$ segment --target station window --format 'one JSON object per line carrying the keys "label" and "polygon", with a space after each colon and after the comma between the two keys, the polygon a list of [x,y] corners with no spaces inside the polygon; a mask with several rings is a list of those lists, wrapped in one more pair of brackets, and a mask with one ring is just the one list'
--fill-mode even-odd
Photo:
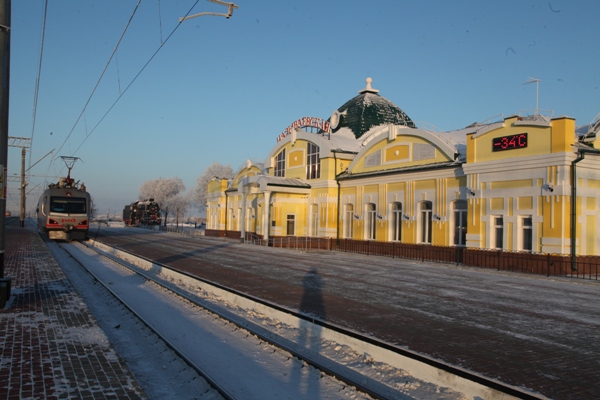
{"label": "station window", "polygon": [[522,216],[521,219],[521,241],[522,239],[521,246],[521,250],[526,251],[533,251],[533,225],[531,216]]}
{"label": "station window", "polygon": [[319,146],[316,145],[308,141],[307,150],[306,175],[306,179],[320,179],[320,165]]}
{"label": "station window", "polygon": [[454,208],[453,213],[454,235],[454,245],[459,246],[466,246],[467,220],[467,202],[464,200],[458,200],[453,203]]}
{"label": "station window", "polygon": [[319,216],[319,205],[317,204],[312,204],[310,207],[310,212],[309,219],[310,217],[309,226],[309,236],[313,236],[314,237],[318,236]]}
{"label": "station window", "polygon": [[419,229],[419,242],[425,244],[432,244],[432,203],[429,201],[424,201],[419,204],[419,209],[420,217],[418,229]]}
{"label": "station window", "polygon": [[377,215],[376,210],[376,206],[373,202],[366,205],[366,213],[365,217],[366,221],[365,220],[366,236],[367,240],[376,240],[376,221]]}
{"label": "station window", "polygon": [[219,222],[218,213],[219,209],[213,206],[209,208],[211,209],[210,210],[209,229],[218,229],[219,227]]}
{"label": "station window", "polygon": [[283,177],[285,177],[285,170],[286,152],[284,148],[277,156],[276,159],[274,171],[274,176]]}
{"label": "station window", "polygon": [[504,248],[503,244],[504,226],[503,220],[503,216],[492,216],[493,223],[492,242],[492,248],[498,249],[502,249]]}
{"label": "station window", "polygon": [[391,219],[390,223],[391,229],[391,241],[401,241],[402,225],[402,203],[398,202],[393,202],[391,205]]}
{"label": "station window", "polygon": [[287,224],[286,235],[289,236],[295,236],[295,215],[291,214],[288,214],[287,217]]}
{"label": "station window", "polygon": [[227,228],[229,230],[234,230],[234,210],[231,208],[230,207],[227,211],[228,215]]}
{"label": "station window", "polygon": [[353,226],[354,212],[353,205],[351,204],[346,204],[345,207],[344,216],[344,220],[343,237],[346,238],[353,238]]}

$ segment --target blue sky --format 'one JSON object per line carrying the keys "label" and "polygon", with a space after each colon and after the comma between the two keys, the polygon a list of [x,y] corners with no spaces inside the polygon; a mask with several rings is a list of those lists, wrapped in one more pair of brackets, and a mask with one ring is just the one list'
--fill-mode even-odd
{"label": "blue sky", "polygon": [[[227,8],[202,0],[134,0],[48,1],[42,63],[34,127],[34,97],[40,57],[45,0],[12,1],[10,109],[9,136],[32,137],[31,165],[55,148],[55,156],[80,156],[71,175],[84,182],[94,198],[99,212],[120,213],[124,205],[137,199],[142,183],[161,177],[181,177],[189,190],[214,160],[237,169],[247,158],[262,160],[276,143],[276,137],[292,122],[304,115],[325,118],[364,88],[368,76],[379,93],[403,109],[414,121],[431,124],[443,130],[457,129],[501,114],[505,116],[536,108],[536,84],[522,85],[530,77],[539,78],[539,108],[575,118],[578,125],[589,124],[600,111],[600,55],[598,51],[600,1],[408,1],[394,0],[346,1],[234,1],[239,7],[230,18],[204,16],[179,23],[179,17],[206,11],[224,12]],[[28,204],[35,204],[46,177],[66,174],[61,160],[49,156],[31,169]],[[20,149],[9,148],[9,176],[20,175]],[[18,183],[10,183],[7,208],[17,211]],[[129,20],[129,27],[93,96],[89,99]]]}

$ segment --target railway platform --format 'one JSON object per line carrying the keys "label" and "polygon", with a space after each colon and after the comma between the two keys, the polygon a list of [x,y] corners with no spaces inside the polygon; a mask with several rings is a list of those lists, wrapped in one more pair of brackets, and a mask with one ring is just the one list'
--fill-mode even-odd
{"label": "railway platform", "polygon": [[145,399],[147,396],[112,346],[85,303],[73,287],[32,225],[19,226],[18,218],[7,218],[5,230],[6,245],[5,262],[5,276],[11,278],[11,295],[4,308],[0,310],[0,400],[5,399]]}

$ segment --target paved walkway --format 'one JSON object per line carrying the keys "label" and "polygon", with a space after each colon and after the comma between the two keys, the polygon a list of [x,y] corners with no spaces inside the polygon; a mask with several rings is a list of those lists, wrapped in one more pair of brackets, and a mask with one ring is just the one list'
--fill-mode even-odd
{"label": "paved walkway", "polygon": [[74,289],[32,225],[21,229],[17,218],[7,218],[6,229],[5,277],[12,278],[11,296],[4,309],[0,310],[0,399],[145,399],[146,395],[111,345],[84,302]]}
{"label": "paved walkway", "polygon": [[429,263],[331,251],[307,252],[276,249],[213,238],[192,239],[137,229],[101,228],[97,239],[180,270],[293,309],[309,312],[330,322],[369,334],[385,341],[516,386],[537,392],[549,398],[565,400],[600,399],[600,282],[569,278],[552,277]]}

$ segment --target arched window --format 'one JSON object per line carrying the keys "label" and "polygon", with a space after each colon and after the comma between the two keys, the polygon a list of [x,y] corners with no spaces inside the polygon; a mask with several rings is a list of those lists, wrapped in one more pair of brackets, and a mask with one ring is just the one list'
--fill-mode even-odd
{"label": "arched window", "polygon": [[428,244],[432,244],[432,203],[429,201],[424,201],[419,204],[419,222],[418,226],[419,234],[419,243]]}
{"label": "arched window", "polygon": [[319,218],[319,205],[317,204],[313,204],[310,206],[309,225],[309,236],[318,236]]}
{"label": "arched window", "polygon": [[376,205],[373,203],[368,203],[366,206],[365,220],[366,238],[368,240],[376,240],[376,221],[377,217],[376,210]]}
{"label": "arched window", "polygon": [[274,171],[274,176],[283,177],[285,177],[285,170],[286,152],[284,148],[277,156],[276,159]]}
{"label": "arched window", "polygon": [[453,203],[453,231],[454,237],[453,241],[454,245],[459,246],[466,246],[467,220],[467,202],[464,200],[458,200]]}
{"label": "arched window", "polygon": [[390,224],[391,232],[390,239],[393,241],[401,241],[402,225],[402,203],[398,202],[392,202],[391,205],[391,211],[390,218],[391,216]]}
{"label": "arched window", "polygon": [[343,238],[347,238],[352,239],[353,237],[353,228],[354,210],[352,204],[345,204],[343,223],[344,223],[343,228]]}
{"label": "arched window", "polygon": [[320,179],[320,164],[319,147],[311,142],[308,142],[307,147],[306,173],[306,179]]}

